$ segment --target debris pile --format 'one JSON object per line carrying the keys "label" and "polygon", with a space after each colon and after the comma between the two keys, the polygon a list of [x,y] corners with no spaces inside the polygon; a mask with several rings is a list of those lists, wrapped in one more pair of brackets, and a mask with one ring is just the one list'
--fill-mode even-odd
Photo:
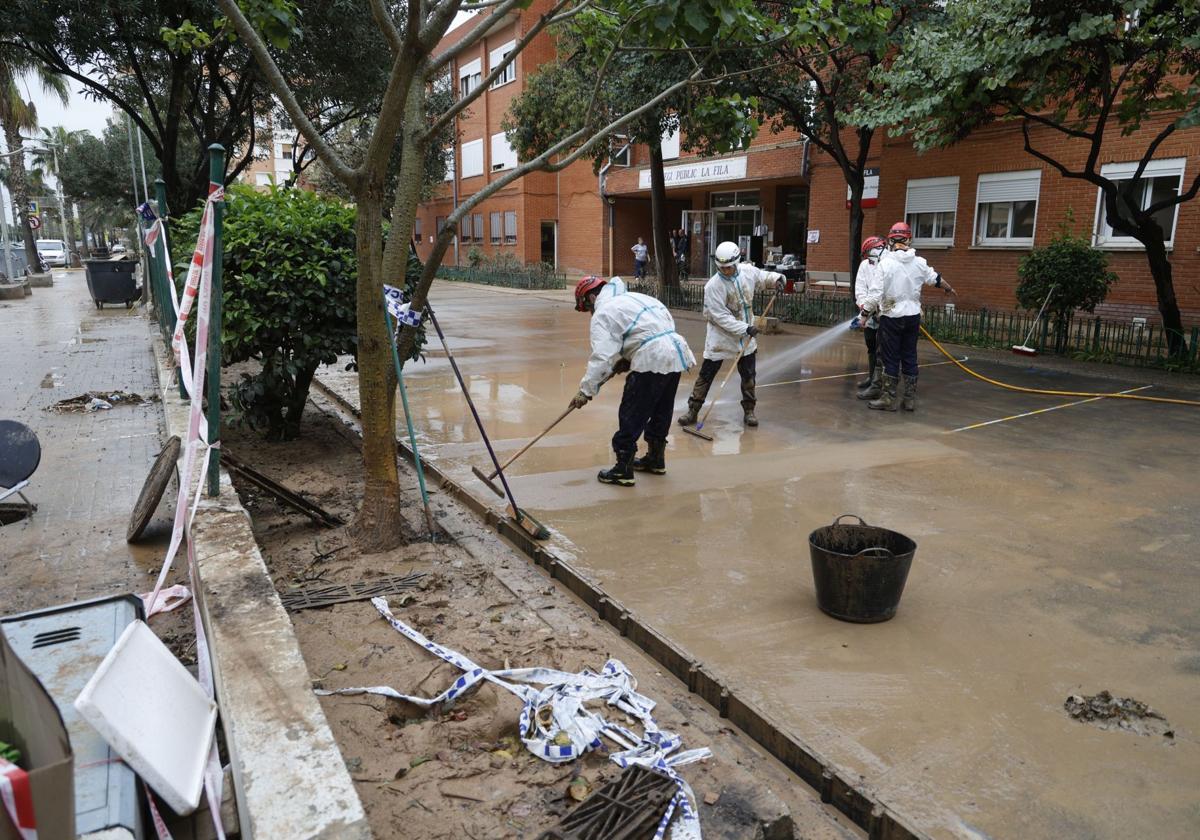
{"label": "debris pile", "polygon": [[1095,725],[1102,729],[1120,729],[1145,735],[1160,734],[1167,738],[1173,738],[1174,734],[1164,716],[1146,704],[1135,699],[1115,697],[1106,689],[1097,694],[1090,696],[1070,695],[1064,703],[1064,708],[1072,719]]}
{"label": "debris pile", "polygon": [[85,413],[111,409],[115,406],[126,405],[146,405],[156,402],[159,398],[155,395],[147,398],[133,392],[115,391],[90,391],[84,394],[58,401],[51,405],[46,410],[61,413]]}

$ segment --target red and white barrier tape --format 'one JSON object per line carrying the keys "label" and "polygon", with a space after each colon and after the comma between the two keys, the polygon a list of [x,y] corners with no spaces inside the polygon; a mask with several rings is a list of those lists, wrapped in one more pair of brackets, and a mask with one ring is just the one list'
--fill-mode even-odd
{"label": "red and white barrier tape", "polygon": [[[170,256],[165,237],[162,237],[169,287],[177,316],[177,325],[172,341],[172,349],[179,364],[181,381],[190,399],[188,423],[172,535],[165,559],[153,591],[142,598],[147,605],[147,618],[179,606],[183,600],[171,604],[171,597],[184,587],[163,588],[180,546],[187,535],[187,559],[191,591],[196,592],[198,584],[191,529],[204,485],[212,449],[219,447],[219,442],[210,443],[208,426],[203,409],[204,383],[207,363],[208,323],[210,313],[215,226],[215,204],[225,199],[220,184],[210,184],[209,195],[203,211],[198,239],[191,261],[182,301],[176,300]],[[205,769],[204,787],[218,840],[225,838],[220,816],[223,778],[214,737]],[[193,607],[199,682],[208,696],[214,699],[215,693],[208,642],[199,611]],[[185,335],[185,327],[195,301],[196,308],[194,363]],[[170,835],[161,819],[156,817],[154,824],[160,840],[169,840]]]}
{"label": "red and white barrier tape", "polygon": [[27,772],[6,759],[0,757],[0,797],[3,801],[7,814],[22,840],[37,840],[36,821],[33,807],[31,790]]}

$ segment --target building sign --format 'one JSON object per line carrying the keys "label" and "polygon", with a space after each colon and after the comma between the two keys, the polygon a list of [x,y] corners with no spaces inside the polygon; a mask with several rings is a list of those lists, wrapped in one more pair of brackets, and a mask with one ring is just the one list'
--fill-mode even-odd
{"label": "building sign", "polygon": [[820,233],[819,229],[811,229],[807,231],[807,236],[806,240],[807,244],[818,244],[820,239]]}
{"label": "building sign", "polygon": [[[863,169],[864,181],[864,185],[861,206],[864,208],[872,208],[877,206],[878,202],[879,176],[879,167],[872,167]],[[848,185],[847,190],[846,208],[850,209],[850,203],[851,193]]]}
{"label": "building sign", "polygon": [[[706,183],[739,180],[746,178],[747,157],[741,157],[702,161],[687,164],[664,167],[665,186],[668,189]],[[649,169],[642,169],[639,173],[639,189],[649,189],[651,185],[651,174]]]}

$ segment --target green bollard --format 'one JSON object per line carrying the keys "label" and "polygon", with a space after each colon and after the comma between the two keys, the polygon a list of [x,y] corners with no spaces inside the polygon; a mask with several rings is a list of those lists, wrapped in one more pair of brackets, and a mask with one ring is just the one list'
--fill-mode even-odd
{"label": "green bollard", "polygon": [[[222,313],[223,294],[222,290],[223,222],[224,201],[214,203],[214,229],[211,295],[211,307],[209,319],[208,352],[206,380],[208,404],[207,409],[208,436],[211,444],[220,443],[220,388]],[[213,144],[208,147],[209,155],[210,182],[224,187],[225,148],[219,144]],[[218,447],[211,451],[209,462],[207,496],[214,497],[219,496],[219,473],[220,451]]]}

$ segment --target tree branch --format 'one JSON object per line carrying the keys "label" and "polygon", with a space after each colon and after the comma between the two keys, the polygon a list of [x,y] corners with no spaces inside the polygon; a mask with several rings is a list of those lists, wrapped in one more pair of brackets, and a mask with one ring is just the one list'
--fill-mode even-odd
{"label": "tree branch", "polygon": [[[398,56],[402,51],[404,47],[403,39],[383,1],[385,0],[370,0],[370,9],[377,26],[384,35],[393,56]],[[417,4],[409,2],[410,7]]]}
{"label": "tree branch", "polygon": [[358,171],[349,167],[311,123],[304,112],[266,47],[238,6],[236,0],[215,0],[223,12],[233,23],[236,30],[255,58],[262,73],[283,105],[293,123],[313,147],[334,175],[348,187],[355,188],[361,176]]}
{"label": "tree branch", "polygon": [[1134,180],[1142,177],[1147,166],[1152,159],[1154,154],[1163,141],[1169,137],[1174,132],[1176,127],[1175,123],[1171,123],[1153,139],[1140,159],[1139,164],[1133,176]]}
{"label": "tree branch", "polygon": [[[479,20],[477,26],[465,37],[436,58],[426,75],[431,79],[441,68],[446,67],[464,52],[479,42],[491,29],[494,23],[504,17],[508,12],[521,5],[522,0],[503,0],[492,12]],[[422,43],[425,43],[427,31],[430,39],[436,33],[437,39],[427,47],[427,51],[432,51],[445,32],[448,25],[458,8],[458,3],[448,2],[436,10],[422,30]]]}

